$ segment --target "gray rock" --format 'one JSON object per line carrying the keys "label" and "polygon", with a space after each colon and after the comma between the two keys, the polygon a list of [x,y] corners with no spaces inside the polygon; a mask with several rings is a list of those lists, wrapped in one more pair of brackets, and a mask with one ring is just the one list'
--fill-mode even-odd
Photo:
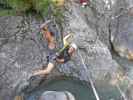
{"label": "gray rock", "polygon": [[[125,7],[124,0],[111,0],[110,5],[104,0],[96,0],[92,0],[92,5],[95,9],[92,10],[91,7],[87,7],[87,11],[86,9],[83,14],[79,5],[75,3],[72,5],[74,6],[68,5],[69,10],[64,13],[65,17],[65,23],[63,23],[64,27],[64,33],[68,33],[73,32],[74,34],[74,42],[78,45],[79,49],[78,51],[72,59],[72,60],[67,63],[57,67],[58,70],[63,74],[80,78],[82,80],[88,81],[88,76],[91,76],[95,80],[101,80],[105,78],[109,73],[112,77],[116,73],[119,66],[112,58],[112,56],[108,48],[110,44],[109,39],[110,39],[109,34],[110,17],[111,19],[110,15],[114,14],[114,16],[120,13],[120,9]],[[19,92],[24,89],[30,85],[32,89],[38,85],[42,78],[40,77],[34,80],[29,82],[29,79],[32,74],[33,70],[40,68],[46,63],[46,54],[47,50],[45,42],[39,37],[38,32],[41,21],[36,20],[33,16],[26,17],[14,16],[9,17],[0,17],[0,94],[0,100],[9,100],[14,91]],[[132,46],[132,39],[128,39],[130,40],[127,45],[125,40],[123,44],[127,48],[131,50]],[[121,36],[116,37],[112,33],[111,35],[115,37],[112,39],[114,44]],[[118,41],[119,45],[114,45],[114,47],[122,44],[119,41]],[[117,5],[113,5],[115,1],[118,2]],[[84,60],[86,67],[83,64],[82,60]],[[114,9],[117,8],[119,9]],[[54,75],[56,74],[51,74]]]}
{"label": "gray rock", "polygon": [[[116,71],[119,66],[112,58],[111,54],[107,46],[99,40],[99,37],[95,29],[89,26],[92,26],[87,23],[86,22],[85,17],[82,13],[80,7],[79,9],[79,5],[75,4],[75,6],[69,8],[71,9],[71,14],[70,15],[67,11],[66,13],[67,15],[67,19],[65,20],[69,20],[66,23],[67,27],[63,27],[67,34],[70,31],[74,32],[74,36],[75,36],[74,40],[77,45],[78,45],[79,51],[80,52],[77,52],[74,58],[71,59],[73,60],[59,67],[59,70],[69,76],[74,76],[80,78],[80,79],[88,81],[88,76],[91,73],[92,78],[95,80],[100,79],[98,80],[104,79],[107,74],[110,73],[116,72]],[[85,62],[87,68],[84,67],[80,55],[81,54]]]}
{"label": "gray rock", "polygon": [[[17,92],[17,93],[26,88],[30,85],[33,87],[37,86],[42,79],[43,78],[37,78],[33,84],[30,84],[29,82],[29,78],[31,77],[33,70],[41,68],[46,62],[46,53],[44,48],[43,41],[40,41],[39,39],[38,32],[40,23],[38,20],[37,22],[35,18],[16,16],[12,16],[8,17],[0,17],[0,40],[2,40],[1,44],[0,53],[0,94],[1,100],[11,100],[11,96]],[[7,93],[5,92],[8,91]]]}
{"label": "gray rock", "polygon": [[115,10],[116,10],[115,13],[116,17],[115,15],[114,20],[113,19],[111,23],[112,28],[110,28],[111,32],[111,41],[113,46],[115,50],[120,56],[128,59],[131,60],[133,59],[132,48],[133,48],[132,45],[133,41],[132,40],[133,35],[132,32],[133,32],[132,27],[133,24],[131,23],[133,23],[132,10],[133,3],[132,0],[127,0],[123,1],[119,0],[118,1],[116,5],[117,6]]}
{"label": "gray rock", "polygon": [[126,92],[126,96],[128,100],[133,100],[133,84],[130,84]]}
{"label": "gray rock", "polygon": [[133,1],[131,0],[126,0],[126,1],[128,8],[132,8],[133,6]]}
{"label": "gray rock", "polygon": [[1,20],[0,27],[0,38],[8,38],[18,33],[19,33],[21,27],[20,26],[23,18],[19,16],[18,17],[12,16],[8,16],[6,17],[0,17],[0,22]]}
{"label": "gray rock", "polygon": [[75,100],[75,98],[72,93],[71,93],[67,91],[45,91],[41,96],[39,100]]}
{"label": "gray rock", "polygon": [[133,44],[132,46],[133,42],[133,32],[132,34],[133,30],[132,28],[133,26],[133,18],[132,16],[124,15],[120,17],[117,22],[117,28],[115,32],[115,34],[113,34],[114,39],[113,37],[112,42],[112,43],[115,50],[120,56],[126,58],[130,60],[133,60]]}

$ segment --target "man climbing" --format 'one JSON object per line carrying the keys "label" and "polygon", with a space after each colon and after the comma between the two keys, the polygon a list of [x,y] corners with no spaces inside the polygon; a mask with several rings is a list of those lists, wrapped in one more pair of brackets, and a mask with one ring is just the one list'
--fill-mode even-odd
{"label": "man climbing", "polygon": [[70,35],[68,35],[63,39],[64,43],[64,47],[58,51],[56,51],[56,44],[55,37],[55,33],[52,32],[54,31],[49,30],[47,23],[48,24],[48,22],[44,24],[41,25],[41,29],[43,33],[43,37],[47,40],[49,52],[48,59],[48,64],[46,68],[42,70],[39,70],[35,71],[33,75],[44,75],[44,76],[50,73],[55,66],[56,63],[65,63],[71,59],[71,57],[73,54],[77,49],[77,48],[76,44],[72,43],[70,45],[67,41],[68,38],[72,36]]}

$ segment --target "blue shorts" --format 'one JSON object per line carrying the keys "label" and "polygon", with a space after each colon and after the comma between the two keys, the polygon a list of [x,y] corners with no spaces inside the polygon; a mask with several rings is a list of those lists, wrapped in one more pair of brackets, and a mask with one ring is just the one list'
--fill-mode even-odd
{"label": "blue shorts", "polygon": [[54,49],[49,49],[49,52],[47,57],[47,61],[49,64],[49,62],[54,64],[55,62],[56,64],[55,53],[56,55],[56,50]]}

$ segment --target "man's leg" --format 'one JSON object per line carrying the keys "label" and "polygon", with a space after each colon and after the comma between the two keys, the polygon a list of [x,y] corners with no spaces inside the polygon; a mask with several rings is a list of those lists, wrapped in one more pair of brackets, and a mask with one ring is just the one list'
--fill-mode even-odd
{"label": "man's leg", "polygon": [[34,72],[34,75],[44,75],[44,76],[50,73],[55,66],[53,63],[48,63],[48,65],[46,69],[37,71]]}
{"label": "man's leg", "polygon": [[48,65],[46,69],[44,70],[44,74],[48,74],[52,71],[55,66],[53,63],[48,63]]}

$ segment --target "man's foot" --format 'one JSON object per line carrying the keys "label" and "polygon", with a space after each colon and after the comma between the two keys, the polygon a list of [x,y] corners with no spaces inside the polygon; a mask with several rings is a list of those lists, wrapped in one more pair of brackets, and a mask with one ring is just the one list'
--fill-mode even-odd
{"label": "man's foot", "polygon": [[15,99],[13,100],[24,100],[23,96],[15,96]]}
{"label": "man's foot", "polygon": [[85,3],[82,3],[81,7],[84,8],[87,6],[87,2],[83,2]]}

